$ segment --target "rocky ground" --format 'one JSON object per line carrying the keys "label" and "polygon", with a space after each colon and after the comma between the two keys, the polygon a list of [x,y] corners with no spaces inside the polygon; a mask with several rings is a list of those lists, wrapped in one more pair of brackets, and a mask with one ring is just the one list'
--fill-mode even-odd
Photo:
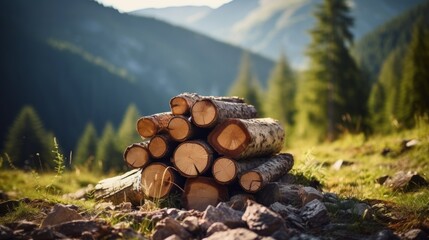
{"label": "rocky ground", "polygon": [[[257,196],[242,194],[233,196],[229,202],[223,202],[215,206],[208,206],[205,211],[186,210],[175,208],[156,208],[152,202],[148,201],[143,206],[133,206],[129,203],[123,203],[115,206],[109,203],[97,203],[93,212],[73,205],[67,205],[49,202],[39,199],[6,200],[8,196],[3,193],[0,205],[0,216],[18,210],[20,205],[25,204],[40,210],[30,218],[23,221],[11,222],[0,226],[0,239],[63,239],[67,238],[86,239],[184,239],[354,239],[428,239],[429,221],[421,223],[421,227],[401,232],[390,230],[389,226],[406,222],[408,217],[395,214],[394,205],[376,200],[363,202],[352,199],[344,199],[332,193],[323,193],[315,188],[292,184],[273,183],[268,186],[265,195],[263,192]],[[282,194],[287,196],[277,196],[278,188],[283,188]]]}

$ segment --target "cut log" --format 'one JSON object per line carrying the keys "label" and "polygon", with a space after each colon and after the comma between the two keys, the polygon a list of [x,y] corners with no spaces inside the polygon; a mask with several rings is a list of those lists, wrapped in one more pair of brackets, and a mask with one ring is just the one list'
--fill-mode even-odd
{"label": "cut log", "polygon": [[240,103],[244,103],[244,99],[243,98],[235,97],[225,97],[205,96],[201,96],[195,93],[183,93],[179,95],[174,97],[170,100],[170,104],[171,112],[175,115],[188,115],[190,112],[190,110],[194,103],[198,100],[205,98],[213,99],[221,101]]}
{"label": "cut log", "polygon": [[162,112],[164,113],[160,113],[140,118],[137,122],[137,132],[144,138],[150,138],[157,134],[158,133],[165,131],[171,118],[174,116],[171,112]]}
{"label": "cut log", "polygon": [[223,184],[229,184],[237,179],[240,175],[246,171],[254,168],[270,160],[270,157],[248,159],[240,161],[237,161],[231,158],[227,157],[220,157],[215,160],[212,167],[212,172],[215,179],[218,183]]}
{"label": "cut log", "polygon": [[156,135],[152,137],[149,143],[148,148],[150,153],[153,158],[161,159],[162,158],[169,158],[173,152],[177,144],[168,134],[159,134],[161,135]]}
{"label": "cut log", "polygon": [[141,169],[136,169],[129,171],[122,175],[102,180],[95,186],[94,194],[95,200],[100,201],[109,201],[116,205],[123,202],[130,202],[135,205],[141,205],[144,199],[144,195],[141,186]]}
{"label": "cut log", "polygon": [[282,153],[272,156],[270,160],[257,167],[242,174],[239,181],[240,185],[245,191],[253,193],[258,191],[262,189],[266,185],[270,182],[277,180],[292,169],[294,162],[293,155],[286,153]]}
{"label": "cut log", "polygon": [[205,128],[212,127],[226,119],[231,118],[249,119],[257,117],[257,112],[254,106],[244,103],[234,103],[215,100],[209,99],[203,99],[197,101],[192,107],[191,113],[193,122],[196,126]]}
{"label": "cut log", "polygon": [[218,184],[214,179],[206,177],[199,177],[195,178],[191,178],[187,179],[185,184],[184,191],[182,196],[183,206],[186,209],[193,209],[201,211],[204,211],[209,205],[216,206],[219,202],[228,200],[228,190],[226,186]]}
{"label": "cut log", "polygon": [[123,157],[125,162],[129,167],[134,168],[142,168],[147,165],[150,161],[148,146],[149,141],[139,143],[135,143],[127,147],[124,152]]}
{"label": "cut log", "polygon": [[201,138],[208,135],[208,129],[201,128],[197,127],[193,124],[192,123],[189,118],[182,116],[174,116],[170,121],[168,125],[167,129],[171,137],[172,138],[176,141],[181,142],[188,140],[194,139]]}
{"label": "cut log", "polygon": [[178,177],[173,168],[165,164],[158,162],[153,162],[143,169],[141,176],[141,180],[142,190],[146,196],[152,198],[157,199],[166,197],[175,186],[180,185],[180,181]]}
{"label": "cut log", "polygon": [[208,137],[208,141],[218,153],[231,157],[237,160],[256,157],[267,156],[280,152],[284,144],[285,133],[283,127],[276,120],[269,118],[259,118],[255,119],[228,119],[215,127]]}
{"label": "cut log", "polygon": [[204,173],[208,170],[212,163],[214,156],[214,152],[209,144],[202,140],[192,140],[181,143],[176,149],[171,160],[178,171],[182,176],[189,177],[195,177],[200,175]]}

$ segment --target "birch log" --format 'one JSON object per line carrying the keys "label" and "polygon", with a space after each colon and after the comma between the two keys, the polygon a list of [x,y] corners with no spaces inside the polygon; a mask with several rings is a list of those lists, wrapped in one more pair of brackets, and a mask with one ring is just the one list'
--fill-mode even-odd
{"label": "birch log", "polygon": [[258,191],[262,189],[266,185],[270,182],[277,180],[291,170],[294,164],[294,159],[292,155],[288,153],[282,153],[274,156],[270,158],[270,160],[257,167],[246,172],[241,175],[239,181],[240,185],[245,191],[253,193]]}
{"label": "birch log", "polygon": [[283,127],[276,120],[269,118],[258,118],[256,119],[228,119],[215,127],[208,137],[208,141],[218,153],[231,157],[237,160],[254,158],[255,157],[268,156],[280,152],[284,144],[285,133]]}
{"label": "birch log", "polygon": [[132,168],[142,168],[147,165],[150,161],[150,156],[148,148],[149,141],[139,143],[135,143],[127,147],[124,152],[123,157],[126,164],[127,165]]}
{"label": "birch log", "polygon": [[206,128],[213,127],[217,124],[228,118],[237,118],[246,119],[255,118],[257,115],[257,111],[254,106],[244,103],[234,103],[215,100],[209,99],[203,99],[197,101],[192,107],[191,114],[193,123],[197,126]]}
{"label": "birch log", "polygon": [[174,97],[170,100],[170,104],[171,112],[175,115],[189,115],[190,111],[191,108],[196,101],[205,98],[217,100],[222,101],[240,103],[244,103],[244,99],[243,98],[235,97],[227,97],[205,96],[201,96],[195,93],[183,93]]}
{"label": "birch log", "polygon": [[140,135],[140,136],[144,138],[148,138],[152,137],[158,133],[166,131],[166,129],[170,120],[174,115],[170,112],[162,112],[164,113],[159,113],[148,116],[143,117],[137,120],[137,131]]}

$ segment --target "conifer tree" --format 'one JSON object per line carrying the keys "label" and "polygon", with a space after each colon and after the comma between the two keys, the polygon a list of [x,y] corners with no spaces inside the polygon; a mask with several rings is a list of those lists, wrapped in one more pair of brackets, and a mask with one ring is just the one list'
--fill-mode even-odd
{"label": "conifer tree", "polygon": [[139,135],[136,130],[136,122],[140,115],[137,108],[135,104],[130,104],[127,109],[123,119],[119,127],[118,132],[117,142],[118,144],[118,150],[123,151],[126,147],[132,143],[139,142],[141,141],[141,137]]}
{"label": "conifer tree", "polygon": [[106,172],[114,170],[120,170],[124,168],[123,158],[122,156],[122,152],[118,151],[116,142],[115,141],[115,137],[116,135],[112,123],[108,122],[105,127],[99,141],[97,146],[96,157],[96,162],[94,168],[101,171]]}
{"label": "conifer tree", "polygon": [[268,83],[268,87],[265,100],[264,102],[265,106],[265,111],[266,115],[274,118],[279,120],[283,124],[287,124],[288,126],[292,126],[294,122],[295,108],[295,101],[296,83],[294,75],[290,67],[284,54],[281,54],[279,59],[272,71],[269,78]]}
{"label": "conifer tree", "polygon": [[53,138],[49,138],[53,135],[46,132],[41,121],[36,112],[31,106],[24,106],[13,123],[9,131],[5,145],[5,153],[7,153],[15,166],[22,168],[29,168],[34,169],[47,170],[51,167],[53,167],[53,155],[51,151],[53,146]]}
{"label": "conifer tree", "polygon": [[401,82],[400,97],[400,103],[398,104],[400,108],[400,119],[405,127],[411,127],[415,124],[414,117],[424,116],[429,114],[429,99],[428,95],[429,91],[429,69],[428,65],[429,61],[429,30],[426,29],[429,24],[427,19],[421,19],[414,25],[412,39],[407,51],[404,61],[403,74],[403,78]]}
{"label": "conifer tree", "polygon": [[349,15],[349,9],[345,0],[325,0],[318,7],[315,13],[316,20],[316,24],[311,31],[312,40],[307,51],[310,61],[309,69],[305,74],[305,80],[300,88],[299,96],[300,116],[301,134],[306,135],[314,135],[320,140],[334,140],[344,128],[349,129],[351,125],[357,124],[363,113],[365,108],[365,101],[364,86],[359,78],[359,72],[355,62],[349,52],[349,48],[352,44],[353,38],[350,28],[352,27],[353,20]]}
{"label": "conifer tree", "polygon": [[263,116],[263,111],[261,101],[262,95],[261,88],[259,81],[256,77],[252,72],[251,67],[250,55],[248,52],[244,52],[241,60],[240,65],[237,76],[229,91],[229,96],[236,96],[244,98],[247,103],[254,105],[257,110],[258,110],[259,116]]}
{"label": "conifer tree", "polygon": [[97,143],[98,139],[96,130],[93,124],[92,123],[88,123],[85,128],[81,136],[78,141],[77,147],[73,158],[73,163],[71,164],[78,165],[85,165],[89,167],[91,167],[95,160],[95,158],[97,147]]}

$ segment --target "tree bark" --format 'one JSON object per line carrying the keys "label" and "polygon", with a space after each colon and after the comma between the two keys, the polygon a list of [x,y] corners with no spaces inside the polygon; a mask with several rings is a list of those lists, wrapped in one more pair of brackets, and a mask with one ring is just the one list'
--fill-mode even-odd
{"label": "tree bark", "polygon": [[208,141],[218,153],[231,157],[237,160],[264,156],[268,156],[280,152],[284,144],[285,133],[283,127],[276,120],[269,118],[259,118],[255,119],[228,119],[215,127],[208,137]]}
{"label": "tree bark", "polygon": [[206,128],[213,127],[224,120],[229,118],[233,118],[248,119],[257,117],[257,111],[254,106],[244,103],[234,103],[228,102],[209,99],[203,99],[197,101],[192,107],[191,111],[192,119],[193,123],[197,126]]}
{"label": "tree bark", "polygon": [[129,167],[134,168],[142,168],[148,164],[151,160],[149,156],[149,152],[148,147],[149,141],[139,143],[135,143],[127,147],[124,152],[123,157],[125,162]]}
{"label": "tree bark", "polygon": [[156,135],[152,137],[148,145],[148,149],[152,157],[158,159],[165,158],[169,159],[174,150],[177,145],[177,141],[176,143],[168,134],[159,134],[161,135]]}
{"label": "tree bark", "polygon": [[228,190],[226,186],[218,184],[214,179],[206,177],[199,177],[195,178],[191,178],[187,179],[185,184],[184,191],[182,198],[182,204],[185,209],[193,209],[201,211],[204,211],[209,205],[216,206],[219,202],[228,200]]}
{"label": "tree bark", "polygon": [[270,182],[278,179],[292,169],[294,162],[293,155],[286,153],[281,153],[271,157],[270,160],[257,167],[242,174],[239,181],[241,186],[245,191],[253,193],[258,191],[262,189],[266,185]]}
{"label": "tree bark", "polygon": [[159,113],[148,116],[143,117],[137,120],[137,132],[144,138],[150,138],[159,133],[166,131],[166,129],[170,120],[174,115],[170,112],[162,112],[164,113]]}
{"label": "tree bark", "polygon": [[136,169],[129,171],[122,175],[102,180],[95,186],[94,197],[95,195],[95,200],[109,201],[116,205],[122,202],[130,202],[134,205],[141,205],[144,200],[144,195],[141,186],[141,169]]}
{"label": "tree bark", "polygon": [[270,157],[265,157],[249,159],[238,161],[228,157],[220,157],[215,160],[212,167],[212,172],[215,179],[218,183],[223,184],[229,184],[238,179],[239,176],[246,171],[254,168],[259,166],[264,163],[270,160]]}
{"label": "tree bark", "polygon": [[202,138],[208,135],[209,132],[208,129],[198,127],[193,124],[192,123],[188,117],[182,116],[174,116],[170,121],[168,125],[167,129],[170,135],[175,141],[182,142],[193,139]]}
{"label": "tree bark", "polygon": [[171,160],[178,171],[182,176],[189,177],[196,177],[206,172],[210,167],[212,163],[214,156],[214,152],[209,144],[202,140],[192,140],[181,143],[174,152]]}
{"label": "tree bark", "polygon": [[244,103],[244,99],[243,98],[235,97],[227,97],[205,96],[201,96],[195,93],[183,93],[174,97],[170,100],[170,104],[171,112],[175,115],[189,115],[190,111],[191,108],[196,101],[204,98],[213,99],[221,101],[230,102],[240,103]]}
{"label": "tree bark", "polygon": [[141,176],[141,180],[142,190],[146,196],[154,199],[158,199],[166,197],[172,189],[181,185],[181,179],[176,173],[172,167],[160,162],[153,162],[143,169]]}

